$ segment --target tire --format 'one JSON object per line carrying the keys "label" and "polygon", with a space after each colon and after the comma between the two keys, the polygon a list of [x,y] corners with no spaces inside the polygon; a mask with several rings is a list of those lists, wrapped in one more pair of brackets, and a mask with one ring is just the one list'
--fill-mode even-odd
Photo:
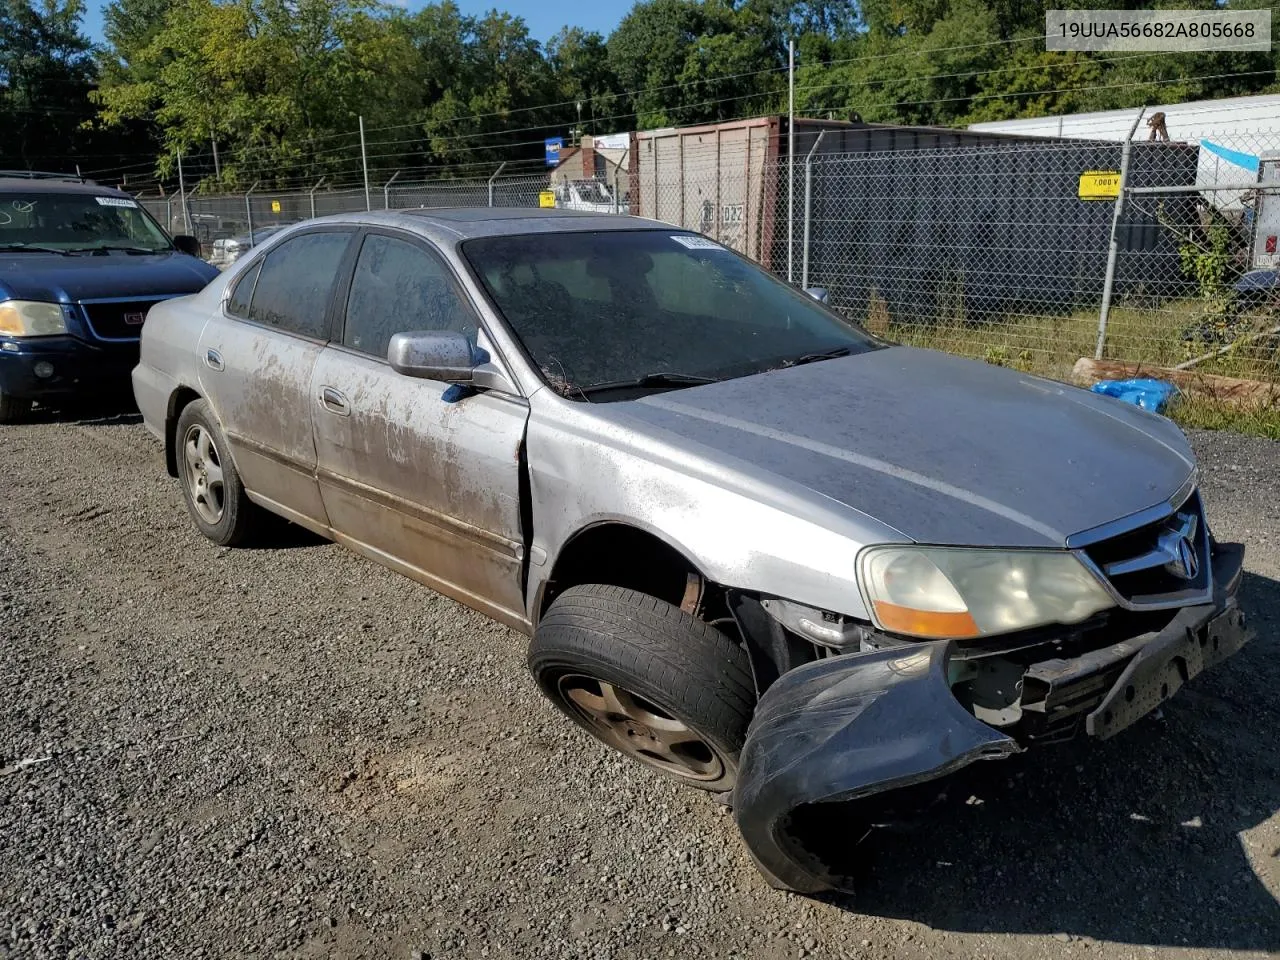
{"label": "tire", "polygon": [[194,400],[181,411],[175,431],[175,455],[180,483],[189,514],[200,532],[216,544],[230,546],[244,543],[250,535],[259,508],[249,501],[229,452],[227,442],[206,400]]}
{"label": "tire", "polygon": [[601,742],[688,786],[715,792],[731,791],[736,781],[739,757],[756,701],[748,654],[723,633],[664,601],[626,588],[594,584],[571,587],[555,599],[538,626],[529,649],[528,666],[543,693],[562,711]]}
{"label": "tire", "polygon": [[31,400],[16,398],[0,390],[0,424],[11,424],[20,422],[26,419],[30,414],[33,404]]}

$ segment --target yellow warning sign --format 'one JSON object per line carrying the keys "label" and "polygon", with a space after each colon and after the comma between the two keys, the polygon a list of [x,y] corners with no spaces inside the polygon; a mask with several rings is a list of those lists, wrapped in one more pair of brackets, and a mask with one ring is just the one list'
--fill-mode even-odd
{"label": "yellow warning sign", "polygon": [[1080,175],[1078,195],[1081,200],[1113,200],[1119,197],[1121,174],[1117,171],[1086,171]]}
{"label": "yellow warning sign", "polygon": [[539,194],[539,208],[555,208],[555,195],[553,191],[541,191]]}
{"label": "yellow warning sign", "polygon": [[281,202],[278,200],[271,200],[271,209],[273,213],[280,213],[282,208],[281,207]]}

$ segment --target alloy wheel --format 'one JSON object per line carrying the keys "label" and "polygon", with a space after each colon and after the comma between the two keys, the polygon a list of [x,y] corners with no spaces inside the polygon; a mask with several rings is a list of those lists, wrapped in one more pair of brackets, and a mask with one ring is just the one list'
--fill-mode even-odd
{"label": "alloy wheel", "polygon": [[682,721],[674,717],[653,702],[620,686],[597,678],[571,673],[559,679],[559,691],[565,702],[584,718],[601,741],[647,765],[684,780],[695,781],[712,781],[724,776],[725,762],[717,750],[704,738]]}
{"label": "alloy wheel", "polygon": [[183,444],[186,481],[191,501],[200,517],[208,524],[215,525],[221,521],[225,506],[223,474],[220,454],[209,429],[197,422],[188,429]]}

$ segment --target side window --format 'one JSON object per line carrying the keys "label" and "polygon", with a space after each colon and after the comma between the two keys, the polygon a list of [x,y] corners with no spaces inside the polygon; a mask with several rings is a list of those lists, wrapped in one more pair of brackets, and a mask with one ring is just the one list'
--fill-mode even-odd
{"label": "side window", "polygon": [[261,260],[241,276],[237,281],[228,303],[228,311],[233,315],[239,317],[249,317],[250,301],[261,267]]}
{"label": "side window", "polygon": [[412,331],[455,331],[474,338],[478,325],[475,314],[459,293],[447,268],[437,258],[417,244],[374,233],[364,240],[356,265],[348,299],[342,343],[346,346],[374,356],[385,357],[390,339],[394,334]]}
{"label": "side window", "polygon": [[330,294],[350,237],[347,232],[326,232],[299,236],[286,241],[267,255],[259,272],[247,316],[252,320],[315,339],[327,339],[326,312]]}

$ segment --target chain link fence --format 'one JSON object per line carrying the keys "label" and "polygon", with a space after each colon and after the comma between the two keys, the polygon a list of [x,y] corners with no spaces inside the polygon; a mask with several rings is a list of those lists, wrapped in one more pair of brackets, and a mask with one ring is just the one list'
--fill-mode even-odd
{"label": "chain link fence", "polygon": [[[1118,143],[1060,141],[821,156],[794,171],[804,186],[791,188],[790,201],[777,192],[778,219],[788,225],[788,237],[774,241],[772,270],[828,291],[831,303],[875,332],[903,342],[939,348],[1066,379],[1078,357],[1095,355],[1101,306],[1106,296],[1154,306],[1185,295],[1177,240],[1150,212],[1134,208],[1116,226],[1116,255],[1110,256],[1115,198],[1083,199],[1082,182],[1118,187],[1125,149]],[[1166,198],[1169,217],[1182,221],[1192,214],[1196,148],[1178,144],[1135,144],[1130,152],[1128,178],[1131,183],[1181,183],[1185,189]],[[1126,359],[1150,360],[1144,343],[1125,341]],[[1151,337],[1168,339],[1173,333],[1152,329]]]}
{"label": "chain link fence", "polygon": [[[1280,227],[1280,132],[1248,132],[1199,143],[1194,192],[1183,192],[1185,183],[1170,175],[1127,186],[1120,215],[1125,221],[1139,217],[1155,224],[1176,254],[1161,261],[1155,277],[1164,296],[1155,296],[1136,283],[1119,288],[1111,299],[1106,337],[1106,356],[1205,373],[1276,383],[1280,381],[1280,288],[1280,260],[1275,251]],[[1142,264],[1142,253],[1121,260],[1116,276],[1127,280]]]}
{"label": "chain link fence", "polygon": [[[742,159],[685,157],[667,166],[632,165],[629,188],[616,189],[602,179],[552,182],[549,174],[410,182],[397,178],[369,190],[369,209],[545,206],[650,217],[707,234],[800,286],[823,288],[833,308],[896,341],[941,349],[1065,380],[1080,357],[1184,369],[1280,384],[1280,255],[1275,247],[1280,228],[1280,130],[1191,143],[1008,139],[973,145],[836,153],[811,152],[790,162],[775,149]],[[186,218],[206,246],[278,223],[367,208],[364,189],[332,191],[313,191],[231,197],[193,197],[143,201],[173,232],[186,232]]]}

